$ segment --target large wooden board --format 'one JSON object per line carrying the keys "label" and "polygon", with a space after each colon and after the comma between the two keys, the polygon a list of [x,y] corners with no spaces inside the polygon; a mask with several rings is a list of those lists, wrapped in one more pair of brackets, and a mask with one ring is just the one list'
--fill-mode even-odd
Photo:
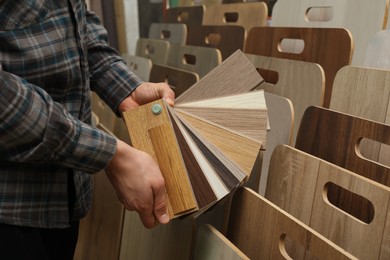
{"label": "large wooden board", "polygon": [[[230,214],[227,237],[231,241],[245,254],[251,259],[310,259],[309,256],[313,256],[317,259],[357,259],[309,227],[263,198],[253,191],[247,188],[241,188],[236,191],[233,199]],[[286,252],[286,239],[290,239],[305,249],[303,254],[296,258]],[[305,257],[305,250],[307,255]]]}
{"label": "large wooden board", "polygon": [[144,57],[150,59],[153,63],[154,64],[161,64],[163,65],[167,63],[168,56],[170,44],[168,41],[164,40],[155,39],[143,38],[139,38],[137,41],[135,55],[138,56]]}
{"label": "large wooden board", "polygon": [[234,260],[245,259],[249,260],[249,258],[244,254],[222,234],[216,229],[210,225],[205,225],[200,228],[198,232],[197,237],[195,248],[194,259],[201,260]]}
{"label": "large wooden board", "polygon": [[244,27],[236,25],[224,25],[220,26],[216,25],[192,25],[188,27],[187,41],[185,45],[189,45],[218,48],[221,52],[222,58],[223,61],[227,58],[237,50],[243,50],[245,41],[245,34],[246,32]]}
{"label": "large wooden board", "polygon": [[153,64],[151,59],[145,57],[128,54],[123,54],[122,56],[127,65],[127,67],[137,75],[141,80],[145,81],[149,81],[149,79]]}
{"label": "large wooden board", "polygon": [[[388,26],[387,30],[382,30],[376,33],[370,40],[367,47],[363,63],[363,66],[368,67],[375,68],[390,69],[390,54],[388,50],[388,47],[390,43],[390,26]],[[388,18],[389,23],[390,22],[390,18]]]}
{"label": "large wooden board", "polygon": [[155,39],[166,40],[170,42],[172,44],[176,44],[183,45],[186,43],[187,33],[187,27],[185,24],[181,23],[152,23],[149,28],[148,37],[148,38]]}
{"label": "large wooden board", "polygon": [[264,79],[266,84],[261,84],[259,88],[263,89],[267,92],[288,98],[292,102],[294,110],[294,124],[292,136],[292,142],[294,145],[299,125],[304,112],[308,106],[314,105],[317,106],[322,106],[324,101],[325,75],[321,66],[316,63],[308,62],[264,56],[249,54],[245,54]]}
{"label": "large wooden board", "polygon": [[352,62],[353,65],[362,65],[369,40],[379,31],[384,28],[388,12],[389,0],[383,0],[368,1],[364,0],[346,0],[342,1],[332,0],[325,1],[317,0],[303,0],[298,2],[294,2],[287,0],[278,0],[273,7],[271,25],[276,26],[311,27],[336,28],[345,28],[351,32],[354,42],[354,52]]}
{"label": "large wooden board", "polygon": [[164,22],[169,23],[183,23],[187,25],[201,25],[203,21],[203,16],[205,12],[205,6],[201,5],[197,5],[199,6],[184,6],[174,7],[167,9],[165,18]]}
{"label": "large wooden board", "polygon": [[[352,40],[351,35],[346,29],[332,28],[313,28],[273,27],[257,27],[251,29],[247,38],[244,50],[245,53],[266,56],[311,62],[319,64],[323,68],[325,75],[325,90],[323,107],[329,107],[334,77],[339,69],[346,65],[350,64],[352,53]],[[304,41],[304,49],[298,52],[287,50],[282,50],[281,45],[283,40]]]}
{"label": "large wooden board", "polygon": [[152,68],[150,75],[150,82],[164,82],[168,83],[175,93],[175,97],[179,97],[179,96],[193,85],[199,80],[199,76],[197,73],[168,66],[154,64]]}
{"label": "large wooden board", "polygon": [[244,27],[247,32],[254,27],[267,26],[268,8],[265,2],[252,2],[250,3],[235,3],[215,5],[207,7],[206,11],[203,17],[203,25],[238,25]]}
{"label": "large wooden board", "polygon": [[[367,158],[363,156],[364,152],[360,144],[363,137],[381,143],[390,145],[390,126],[366,119],[353,116],[339,112],[318,107],[309,107],[303,117],[299,131],[295,147],[301,150],[330,162],[389,187],[390,185],[390,167]],[[366,203],[358,202],[350,202],[350,208],[354,214],[362,219],[370,219],[373,213],[368,207]],[[335,200],[339,200],[341,204],[346,202],[350,199],[348,194],[342,192],[338,193],[334,193]]]}
{"label": "large wooden board", "polygon": [[[266,197],[276,204],[304,222],[315,230],[360,259],[378,259],[382,246],[386,249],[387,245],[383,244],[382,237],[386,231],[386,222],[390,199],[390,189],[373,181],[318,158],[291,147],[281,145],[276,148],[271,161],[269,180],[267,188]],[[375,213],[370,220],[362,220],[347,208],[348,205],[337,205],[329,193],[333,187],[338,187],[350,193],[355,195],[355,199],[369,201]],[[302,192],[296,194],[295,190],[311,186],[315,194]],[[300,164],[304,161],[310,161],[318,167],[307,167],[308,163]],[[307,206],[306,210],[301,208],[303,200]],[[289,203],[283,204],[288,199]],[[302,210],[307,211],[303,215]]]}
{"label": "large wooden board", "polygon": [[198,74],[200,78],[204,77],[206,75],[213,69],[219,65],[222,61],[222,58],[220,50],[216,48],[197,46],[186,45],[184,46],[179,46],[177,53],[177,61],[176,65],[178,68],[194,72]]}

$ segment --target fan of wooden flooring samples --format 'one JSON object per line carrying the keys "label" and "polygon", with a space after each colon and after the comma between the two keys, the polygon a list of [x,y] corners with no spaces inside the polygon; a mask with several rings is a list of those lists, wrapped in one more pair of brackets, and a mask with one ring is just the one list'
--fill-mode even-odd
{"label": "fan of wooden flooring samples", "polygon": [[265,149],[268,126],[267,108],[262,90],[251,91],[264,81],[242,51],[238,50],[222,63],[193,85],[176,99],[174,107],[168,106],[163,99],[155,101],[126,112],[123,115],[129,134],[133,146],[150,154],[156,160],[165,179],[169,205],[169,212],[172,218],[191,213],[198,214],[211,206],[247,180],[260,150]]}

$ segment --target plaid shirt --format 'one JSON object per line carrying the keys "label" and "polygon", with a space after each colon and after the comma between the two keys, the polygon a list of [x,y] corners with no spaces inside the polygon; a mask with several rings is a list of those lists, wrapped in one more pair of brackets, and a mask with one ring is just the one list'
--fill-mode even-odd
{"label": "plaid shirt", "polygon": [[[77,220],[86,214],[91,205],[91,186],[90,173],[94,173],[104,168],[115,152],[116,146],[115,138],[91,126],[90,90],[94,91],[115,111],[122,100],[142,82],[130,72],[116,51],[109,46],[106,33],[96,16],[86,10],[84,0],[37,0],[33,1],[21,0],[2,0],[0,5],[0,222],[8,224],[49,228],[58,228],[67,227],[70,221]],[[68,178],[73,181],[75,199],[73,207],[68,209]]]}

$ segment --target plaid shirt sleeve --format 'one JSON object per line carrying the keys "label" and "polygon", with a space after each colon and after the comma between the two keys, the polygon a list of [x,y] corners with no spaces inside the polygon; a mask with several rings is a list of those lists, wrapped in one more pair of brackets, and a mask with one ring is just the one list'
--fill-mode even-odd
{"label": "plaid shirt sleeve", "polygon": [[119,117],[120,115],[117,109],[119,105],[142,81],[132,72],[128,69],[125,63],[116,50],[109,46],[107,32],[101,24],[99,19],[94,13],[87,11],[88,51],[88,60],[91,77],[91,89],[97,93],[110,107]]}
{"label": "plaid shirt sleeve", "polygon": [[17,162],[50,162],[87,172],[93,173],[103,168],[113,155],[116,147],[116,139],[109,135],[84,123],[70,115],[61,104],[54,102],[50,96],[42,89],[13,74],[6,72],[0,68],[0,123],[0,159]]}

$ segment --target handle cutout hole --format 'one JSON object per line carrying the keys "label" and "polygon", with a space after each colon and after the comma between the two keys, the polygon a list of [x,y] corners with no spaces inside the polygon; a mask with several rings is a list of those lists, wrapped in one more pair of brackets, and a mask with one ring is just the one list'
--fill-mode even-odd
{"label": "handle cutout hole", "polygon": [[329,6],[322,6],[320,7],[311,7],[306,10],[305,17],[306,21],[311,22],[328,22],[332,20],[334,12],[333,7]]}
{"label": "handle cutout hole", "polygon": [[155,51],[155,50],[154,46],[148,45],[147,44],[145,51],[146,55],[153,55]]}
{"label": "handle cutout hole", "polygon": [[220,43],[221,39],[221,35],[219,34],[213,33],[211,33],[207,35],[205,39],[205,43],[208,44],[215,46],[218,46]]}
{"label": "handle cutout hole", "polygon": [[236,12],[228,12],[230,13],[225,13],[224,16],[224,21],[227,23],[236,23],[238,20],[239,14]]}
{"label": "handle cutout hole", "polygon": [[278,47],[278,51],[284,53],[301,54],[303,51],[305,47],[305,44],[303,40],[301,39],[295,39],[287,38],[283,38],[279,43]]}
{"label": "handle cutout hole", "polygon": [[186,64],[195,65],[196,63],[196,57],[195,55],[185,54],[183,56],[183,63]]}
{"label": "handle cutout hole", "polygon": [[[370,224],[374,220],[375,210],[372,202],[360,195],[352,192],[332,182],[327,182],[324,187],[324,200],[342,211],[347,214],[367,224]],[[355,207],[355,205],[359,205],[359,207]]]}
{"label": "handle cutout hole", "polygon": [[177,88],[175,87],[177,82],[176,81],[176,80],[171,77],[168,76],[170,75],[166,75],[164,79],[164,82],[168,84],[172,90],[174,90]]}
{"label": "handle cutout hole", "polygon": [[[390,163],[388,161],[388,156],[387,156],[390,152],[390,145],[385,144],[368,138],[361,138],[358,142],[358,144],[355,149],[356,149],[356,153],[367,160],[384,165],[390,167]],[[379,158],[378,157],[378,153],[373,151],[379,151],[380,149]]]}
{"label": "handle cutout hole", "polygon": [[266,83],[270,83],[271,84],[276,85],[279,79],[279,73],[277,71],[269,70],[258,68],[256,68],[257,72],[262,76]]}
{"label": "handle cutout hole", "polygon": [[318,259],[313,255],[314,254],[305,248],[311,248],[310,247],[310,245],[306,245],[306,247],[302,244],[298,243],[285,234],[284,233],[280,236],[279,241],[279,250],[282,256],[286,259],[292,260],[295,259]]}
{"label": "handle cutout hole", "polygon": [[171,32],[168,30],[162,30],[161,33],[161,39],[169,39],[171,36]]}
{"label": "handle cutout hole", "polygon": [[189,13],[187,12],[180,12],[177,18],[177,21],[182,22],[188,21]]}
{"label": "handle cutout hole", "polygon": [[129,67],[133,70],[137,70],[138,69],[138,65],[134,62],[130,62]]}

